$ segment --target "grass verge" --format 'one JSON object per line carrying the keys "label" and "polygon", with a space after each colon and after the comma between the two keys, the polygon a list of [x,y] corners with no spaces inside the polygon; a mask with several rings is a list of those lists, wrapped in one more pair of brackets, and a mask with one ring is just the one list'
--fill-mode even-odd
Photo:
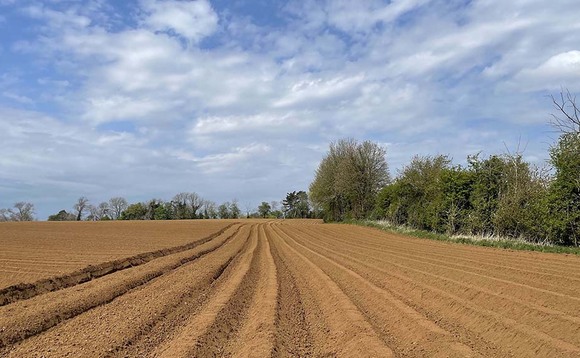
{"label": "grass verge", "polygon": [[386,222],[367,220],[347,220],[342,224],[356,225],[374,228],[384,231],[410,237],[433,240],[449,242],[453,243],[515,250],[528,251],[534,251],[550,253],[569,254],[580,255],[580,247],[574,247],[532,243],[516,239],[475,237],[459,236],[450,236],[433,232],[392,225]]}

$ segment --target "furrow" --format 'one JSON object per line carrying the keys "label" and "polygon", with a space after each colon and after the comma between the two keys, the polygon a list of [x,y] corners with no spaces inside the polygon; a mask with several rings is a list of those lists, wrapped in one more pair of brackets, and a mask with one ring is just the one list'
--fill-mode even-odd
{"label": "furrow", "polygon": [[32,283],[23,283],[0,289],[0,307],[17,301],[29,299],[36,296],[70,287],[90,281],[97,278],[111,274],[115,272],[144,264],[157,258],[189,250],[210,241],[219,236],[236,223],[231,223],[222,229],[208,236],[187,244],[169,248],[143,253],[133,256],[96,265],[91,265],[79,270],[62,276],[58,276],[45,279]]}
{"label": "furrow", "polygon": [[465,344],[457,340],[448,332],[421,314],[392,295],[387,291],[369,281],[354,271],[318,253],[299,243],[295,235],[291,235],[280,229],[280,234],[286,238],[290,245],[314,261],[318,262],[323,271],[332,278],[366,316],[368,321],[389,341],[393,350],[401,356],[458,357],[478,357],[482,356]]}
{"label": "furrow", "polygon": [[[366,249],[371,255],[380,256],[383,261],[393,264],[397,263],[408,267],[410,263],[424,267],[427,272],[437,269],[443,270],[449,274],[454,273],[460,277],[463,275],[469,275],[471,280],[475,279],[488,281],[490,286],[496,287],[499,291],[500,287],[506,287],[503,291],[510,292],[510,287],[516,286],[522,289],[521,291],[514,291],[514,294],[521,294],[521,299],[526,299],[531,295],[534,297],[544,294],[544,299],[543,304],[556,309],[563,306],[571,309],[565,313],[572,315],[580,310],[580,297],[577,296],[578,291],[567,282],[566,285],[562,284],[558,286],[548,285],[550,286],[534,285],[538,277],[528,277],[526,280],[520,279],[520,282],[500,277],[490,276],[490,274],[499,275],[498,272],[485,271],[474,267],[453,265],[454,259],[445,261],[439,260],[434,262],[426,257],[418,257],[401,252],[386,249],[381,251]],[[344,248],[350,248],[351,252],[355,252],[359,251],[363,248],[353,243],[347,244],[340,241],[340,246]],[[335,245],[337,244],[336,240],[331,236],[324,232],[316,233],[317,241],[324,237],[330,238]],[[510,277],[510,274],[506,272],[501,275],[505,277]],[[570,293],[559,292],[565,289]],[[449,258],[454,258],[450,254]]]}
{"label": "furrow", "polygon": [[[470,258],[479,264],[486,264],[502,266],[512,269],[532,270],[538,274],[543,274],[547,271],[556,276],[564,270],[573,278],[580,279],[580,268],[574,263],[575,257],[568,255],[543,253],[537,252],[507,250],[449,243],[396,235],[375,229],[354,226],[349,232],[351,239],[345,238],[345,242],[353,242],[352,238],[356,238],[356,242],[369,248],[381,250],[386,240],[389,247],[407,252],[429,256],[434,255],[453,255],[459,259]],[[324,230],[334,235],[345,232],[340,225],[327,225]]]}
{"label": "furrow", "polygon": [[18,343],[3,352],[8,357],[42,356],[49,357],[76,356],[105,357],[132,343],[179,306],[189,301],[194,302],[196,296],[202,294],[213,281],[215,276],[231,258],[237,254],[246,242],[249,234],[249,228],[243,226],[237,235],[216,250],[173,271],[118,297],[109,303],[94,308],[42,333]]}
{"label": "furrow", "polygon": [[[289,357],[310,357],[314,356],[313,349],[314,344],[306,318],[306,309],[304,305],[295,279],[289,269],[287,265],[282,259],[275,245],[271,245],[272,253],[278,274],[278,291],[277,295],[278,299],[276,311],[276,327],[275,342],[272,357],[276,358]],[[274,236],[271,232],[270,237]]]}
{"label": "furrow", "polygon": [[188,321],[172,339],[157,347],[151,355],[158,357],[223,356],[226,340],[233,338],[239,329],[239,324],[249,305],[249,301],[256,286],[250,283],[257,273],[256,263],[259,257],[256,253],[259,244],[254,227],[248,239],[250,243],[247,250],[240,256],[238,261],[231,267],[231,271],[222,285],[216,288],[215,294],[208,300],[206,305],[195,316],[191,317]]}
{"label": "furrow", "polygon": [[166,256],[142,265],[108,275],[92,281],[69,288],[49,293],[24,301],[17,302],[0,308],[0,348],[17,342],[40,333],[64,321],[72,318],[88,310],[107,303],[135,288],[145,284],[154,279],[207,254],[217,249],[238,233],[239,226],[230,233],[226,232],[210,241],[198,246],[193,249]]}
{"label": "furrow", "polygon": [[[441,289],[415,279],[411,279],[403,275],[398,275],[396,271],[404,273],[414,269],[407,267],[401,267],[395,270],[391,268],[385,269],[377,267],[371,264],[366,255],[358,255],[361,259],[356,259],[352,252],[341,254],[329,248],[323,250],[336,254],[338,260],[357,272],[362,272],[373,282],[403,299],[415,301],[417,306],[423,307],[432,313],[437,313],[437,320],[449,322],[451,317],[457,323],[484,337],[490,342],[495,342],[504,348],[510,347],[512,342],[520,342],[518,356],[532,356],[539,352],[549,355],[559,354],[565,356],[575,356],[580,353],[580,349],[575,345],[554,337],[531,326],[523,324],[517,319],[508,318],[492,310],[475,306],[473,300],[466,300],[449,291],[449,288]],[[312,245],[312,241],[308,245]],[[375,274],[371,274],[374,270]]]}
{"label": "furrow", "polygon": [[274,344],[275,324],[278,284],[276,267],[272,255],[268,237],[265,231],[266,224],[261,224],[258,229],[259,251],[259,262],[250,269],[247,280],[252,280],[251,269],[256,268],[258,277],[257,282],[257,286],[249,307],[247,317],[243,322],[243,325],[234,340],[228,342],[228,347],[224,356],[249,357],[266,357],[271,356]]}
{"label": "furrow", "polygon": [[346,356],[369,357],[391,357],[395,356],[392,350],[381,338],[359,310],[340,288],[323,270],[301,253],[288,244],[277,232],[272,241],[283,260],[297,279],[298,286],[307,308],[307,316],[311,329],[312,335],[316,343],[314,347],[316,356]]}

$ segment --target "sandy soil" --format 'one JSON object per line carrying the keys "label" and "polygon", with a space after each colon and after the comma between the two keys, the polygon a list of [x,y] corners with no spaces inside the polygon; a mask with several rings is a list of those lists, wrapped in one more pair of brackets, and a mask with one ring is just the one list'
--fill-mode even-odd
{"label": "sandy soil", "polygon": [[16,299],[0,307],[0,357],[382,357],[580,357],[580,258],[575,256],[510,251],[468,246],[402,237],[367,228],[288,220],[284,221],[243,221],[214,227],[214,234],[192,246],[70,286],[60,288],[25,299]]}
{"label": "sandy soil", "polygon": [[142,221],[86,222],[12,222],[0,223],[0,285],[0,289],[20,283],[29,283],[45,278],[66,274],[85,267],[119,259],[124,259],[138,254],[186,244],[209,235],[230,224],[228,221],[212,220],[193,220],[189,221]]}

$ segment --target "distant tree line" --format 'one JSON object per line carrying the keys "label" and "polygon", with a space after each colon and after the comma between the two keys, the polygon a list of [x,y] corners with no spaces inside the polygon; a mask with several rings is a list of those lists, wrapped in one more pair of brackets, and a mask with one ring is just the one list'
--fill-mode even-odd
{"label": "distant tree line", "polygon": [[343,140],[331,144],[329,151],[318,167],[314,180],[310,186],[310,194],[313,204],[320,207],[326,220],[360,219],[364,218],[385,219],[395,224],[449,234],[465,234],[519,238],[531,241],[578,246],[580,238],[580,113],[574,96],[564,91],[558,98],[551,97],[557,112],[552,123],[561,132],[557,142],[549,149],[551,170],[543,170],[525,161],[521,152],[494,155],[484,158],[479,154],[467,157],[467,166],[453,165],[450,158],[444,155],[428,156],[416,156],[402,169],[394,180],[389,180],[384,151],[376,144],[368,142],[359,143],[353,140]]}
{"label": "distant tree line", "polygon": [[169,201],[158,199],[152,199],[148,201],[129,204],[125,198],[119,197],[112,198],[108,201],[93,206],[85,196],[79,198],[70,212],[62,210],[48,218],[49,221],[79,221],[84,220],[91,221],[114,220],[173,220],[196,219],[222,219],[239,218],[241,213],[237,200],[223,203],[219,205],[212,201],[203,199],[196,193],[183,192],[176,195]]}

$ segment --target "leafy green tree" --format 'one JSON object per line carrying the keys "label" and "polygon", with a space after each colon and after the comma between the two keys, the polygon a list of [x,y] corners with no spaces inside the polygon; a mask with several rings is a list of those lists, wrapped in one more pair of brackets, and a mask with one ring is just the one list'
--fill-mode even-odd
{"label": "leafy green tree", "polygon": [[474,173],[474,185],[471,197],[471,203],[473,210],[470,220],[471,233],[476,234],[490,235],[494,234],[494,215],[498,209],[500,196],[507,190],[506,172],[509,166],[502,157],[497,155],[492,155],[487,159],[482,160],[476,155],[468,158],[471,169]]}
{"label": "leafy green tree", "polygon": [[148,206],[142,203],[136,203],[128,206],[122,213],[119,220],[146,220],[148,212]]}
{"label": "leafy green tree", "polygon": [[578,247],[580,236],[580,133],[571,132],[562,134],[557,144],[550,150],[551,162],[556,170],[555,177],[550,188],[549,204],[551,223],[551,237],[553,241],[562,244],[572,244]]}
{"label": "leafy green tree", "polygon": [[451,168],[446,168],[441,174],[443,197],[441,219],[444,225],[446,233],[452,235],[464,231],[467,226],[469,216],[473,208],[470,201],[471,193],[473,189],[474,177],[474,173],[460,166],[456,166]]}
{"label": "leafy green tree", "polygon": [[394,222],[407,224],[420,229],[442,231],[445,225],[443,220],[444,202],[444,186],[443,175],[450,170],[450,161],[448,157],[440,155],[435,157],[427,156],[423,157],[415,156],[409,165],[404,167],[396,180],[396,184],[382,193],[384,210]]}
{"label": "leafy green tree", "polygon": [[387,164],[385,158],[386,151],[377,144],[367,141],[360,143],[352,139],[347,139],[331,143],[329,151],[320,164],[315,174],[315,178],[310,187],[310,197],[315,206],[322,208],[326,220],[339,221],[348,218],[363,218],[369,216],[373,209],[377,194],[381,188],[387,184],[389,179]]}
{"label": "leafy green tree", "polygon": [[561,91],[559,98],[552,96],[552,101],[557,113],[553,115],[552,125],[562,133],[556,145],[551,148],[550,153],[551,162],[555,169],[556,173],[549,191],[550,232],[551,239],[557,243],[578,245],[580,236],[580,107],[576,101],[576,96],[567,91]]}
{"label": "leafy green tree", "polygon": [[260,217],[265,218],[269,216],[271,211],[271,207],[269,203],[267,202],[262,202],[258,207],[258,212]]}
{"label": "leafy green tree", "polygon": [[292,191],[294,192],[287,193],[286,197],[283,201],[283,206],[284,216],[287,218],[305,218],[309,217],[310,207],[308,199],[308,194],[304,191]]}
{"label": "leafy green tree", "polygon": [[239,208],[237,199],[234,199],[229,206],[229,214],[230,218],[237,219],[239,218],[241,213],[241,209]]}
{"label": "leafy green tree", "polygon": [[55,214],[51,215],[48,217],[48,221],[74,221],[76,220],[76,216],[74,214],[70,213],[69,214],[66,210],[62,210]]}
{"label": "leafy green tree", "polygon": [[225,202],[225,203],[220,204],[217,209],[218,217],[221,219],[227,219],[231,218],[230,212],[230,208],[231,204],[229,202]]}
{"label": "leafy green tree", "polygon": [[545,200],[547,193],[547,181],[541,174],[539,170],[523,160],[521,154],[505,154],[502,158],[505,162],[503,177],[505,187],[498,197],[497,208],[492,217],[494,233],[502,237],[510,237],[515,238],[524,237],[531,241],[543,241],[547,236],[546,210]]}

